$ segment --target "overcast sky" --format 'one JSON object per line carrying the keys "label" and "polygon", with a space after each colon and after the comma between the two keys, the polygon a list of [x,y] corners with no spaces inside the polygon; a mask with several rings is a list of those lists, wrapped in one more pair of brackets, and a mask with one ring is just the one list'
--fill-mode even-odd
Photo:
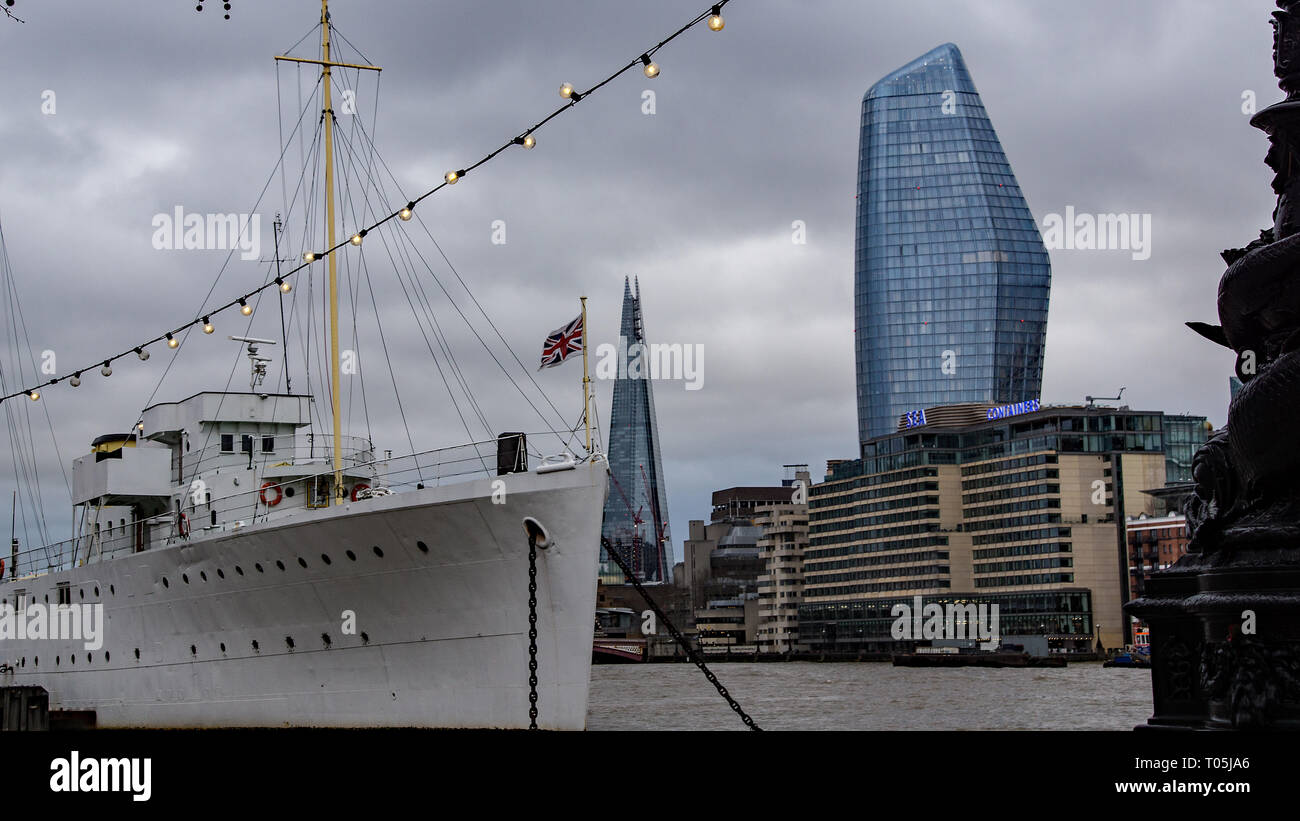
{"label": "overcast sky", "polygon": [[[1260,108],[1282,97],[1271,74],[1270,2],[792,2],[733,0],[720,34],[699,26],[659,52],[660,77],[631,72],[538,131],[535,150],[512,149],[421,205],[423,222],[524,363],[534,363],[546,333],[577,315],[579,295],[589,296],[591,344],[616,340],[624,275],[639,275],[649,340],[704,346],[702,390],[665,380],[654,385],[677,560],[691,518],[707,518],[711,490],[778,482],[783,463],[808,462],[818,477],[827,458],[855,457],[853,227],[860,97],[876,79],[945,41],[958,44],[1035,218],[1061,212],[1151,214],[1153,237],[1149,260],[1121,251],[1054,251],[1043,401],[1066,404],[1126,387],[1125,404],[1225,421],[1232,356],[1183,328],[1186,319],[1214,320],[1220,249],[1245,245],[1269,222],[1273,205],[1264,136],[1247,124],[1242,93],[1254,91]],[[271,259],[271,217],[290,212],[287,256],[304,249],[301,204],[286,205],[303,164],[296,138],[285,154],[285,184],[275,169],[282,142],[297,118],[299,70],[272,61],[312,29],[320,13],[316,0],[236,0],[228,22],[215,2],[97,2],[18,0],[12,11],[27,22],[0,21],[0,218],[34,353],[55,351],[60,373],[132,346],[199,314],[209,287],[215,305],[265,282],[268,265],[226,259],[223,251],[155,250],[153,217],[181,205],[187,213],[260,213],[264,259]],[[422,193],[556,108],[562,81],[585,89],[705,9],[701,0],[605,1],[334,0],[332,23],[383,75],[356,77],[358,115],[340,114],[341,133],[360,115],[402,190]],[[80,388],[57,385],[44,393],[62,453],[56,459],[43,416],[34,415],[47,509],[66,528],[66,493],[58,465],[87,450],[91,437],[130,428],[150,394],[169,401],[245,379],[232,316],[209,338],[197,333],[176,355],[160,347],[148,363],[124,360],[109,381],[92,371]],[[434,448],[467,439],[386,255],[373,237],[363,251],[416,448]],[[494,431],[551,428],[534,414],[418,265],[463,370]],[[366,298],[357,322],[376,446],[408,451],[375,331],[374,310]],[[580,414],[580,364],[568,363],[535,376],[570,422]],[[408,232],[470,318],[472,306],[417,222],[384,230]],[[253,335],[280,337],[273,301],[254,315]],[[600,417],[608,425],[611,382],[596,383]],[[0,488],[6,498],[15,478],[6,452]],[[480,315],[474,328],[508,358]],[[792,243],[793,221],[806,224],[807,243]],[[506,243],[491,242],[495,220],[505,221]],[[315,33],[292,53],[315,57]],[[655,114],[642,113],[645,89],[655,91]],[[511,374],[541,401],[513,361]],[[358,410],[351,432],[366,435]]]}

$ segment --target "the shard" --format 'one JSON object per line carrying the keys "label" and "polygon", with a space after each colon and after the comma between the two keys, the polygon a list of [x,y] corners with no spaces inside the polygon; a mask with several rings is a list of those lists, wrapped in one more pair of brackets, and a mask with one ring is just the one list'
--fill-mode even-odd
{"label": "the shard", "polygon": [[[639,581],[649,582],[671,582],[673,558],[668,520],[667,500],[653,397],[649,349],[645,336],[638,282],[635,288],[626,278],[618,350],[618,372],[613,391],[608,448],[611,485],[605,506],[602,535],[619,553]],[[618,585],[627,581],[618,567],[602,549],[599,573],[601,582]]]}

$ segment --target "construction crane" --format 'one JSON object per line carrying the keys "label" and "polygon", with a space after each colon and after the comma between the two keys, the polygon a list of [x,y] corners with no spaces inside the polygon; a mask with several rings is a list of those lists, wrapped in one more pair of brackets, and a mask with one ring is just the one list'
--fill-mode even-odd
{"label": "construction crane", "polygon": [[1115,397],[1096,397],[1089,395],[1085,397],[1087,403],[1086,407],[1094,407],[1097,400],[1110,401],[1119,401],[1121,398],[1125,387],[1121,387],[1119,390],[1119,394]]}

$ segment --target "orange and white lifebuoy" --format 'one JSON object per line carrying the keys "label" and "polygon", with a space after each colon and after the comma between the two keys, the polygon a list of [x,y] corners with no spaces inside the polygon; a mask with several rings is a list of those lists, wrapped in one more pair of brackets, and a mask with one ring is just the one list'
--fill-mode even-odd
{"label": "orange and white lifebuoy", "polygon": [[358,500],[358,496],[361,491],[368,490],[369,486],[363,483],[359,483],[353,487],[350,498],[354,502]]}
{"label": "orange and white lifebuoy", "polygon": [[[262,503],[269,507],[273,507],[279,504],[283,497],[283,492],[281,488],[278,484],[269,481],[264,483],[261,487],[259,495]],[[267,495],[268,488],[274,490],[274,499],[268,499]]]}
{"label": "orange and white lifebuoy", "polygon": [[183,537],[188,537],[190,530],[189,520],[187,515],[183,512],[179,514],[177,527],[179,535]]}

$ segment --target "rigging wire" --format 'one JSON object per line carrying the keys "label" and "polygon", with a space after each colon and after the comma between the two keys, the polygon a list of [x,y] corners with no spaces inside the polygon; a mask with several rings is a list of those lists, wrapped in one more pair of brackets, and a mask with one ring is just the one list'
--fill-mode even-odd
{"label": "rigging wire", "polygon": [[[510,146],[526,146],[526,140],[548,123],[626,72],[642,64],[642,56],[652,55],[685,32],[707,18],[720,18],[720,9],[731,0],[721,0],[709,10],[698,15],[685,25],[584,92],[580,92],[567,83],[561,89],[568,102],[473,164],[446,174],[443,182],[407,203],[406,207],[394,212],[358,232],[357,237],[362,239],[369,233],[415,208],[419,203],[493,159]],[[203,323],[204,319],[230,309],[272,287],[278,287],[280,282],[268,282],[262,286],[218,307],[206,310],[173,331],[161,334],[127,350],[103,360],[106,365],[141,348],[168,340],[175,333],[187,333],[195,326]],[[354,243],[349,238],[319,252],[312,252],[312,258],[281,275],[285,281],[321,258]],[[54,385],[74,375],[69,373],[51,379],[30,389],[0,397],[0,403],[24,395],[33,396],[40,388]],[[203,301],[208,299],[233,255],[233,249]],[[93,363],[76,372],[87,370],[100,363]],[[268,187],[274,176],[267,180]],[[281,152],[281,160],[287,148]]]}

